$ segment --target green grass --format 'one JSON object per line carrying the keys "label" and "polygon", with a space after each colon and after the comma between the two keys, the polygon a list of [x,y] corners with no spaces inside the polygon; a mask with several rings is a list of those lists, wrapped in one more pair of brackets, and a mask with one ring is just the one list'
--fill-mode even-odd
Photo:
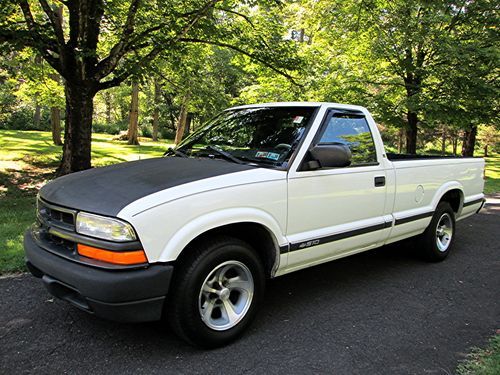
{"label": "green grass", "polygon": [[457,374],[462,375],[496,375],[500,374],[500,334],[496,334],[490,341],[486,349],[474,349],[470,355],[469,353],[467,360],[459,365],[457,369]]}
{"label": "green grass", "polygon": [[34,220],[34,215],[35,199],[31,196],[19,196],[19,197],[0,198],[0,274],[17,272],[24,270],[24,266],[23,262],[24,254],[22,250],[22,238],[25,230]]}
{"label": "green grass", "polygon": [[491,156],[486,158],[486,171],[485,190],[484,188],[485,193],[490,194],[496,193],[500,192],[500,156],[498,153],[497,155]]}
{"label": "green grass", "polygon": [[[53,166],[57,166],[61,156],[61,147],[52,145],[50,132],[26,131],[0,130],[0,168],[7,166],[9,168],[9,162],[14,161],[18,163],[41,164],[46,167]],[[92,141],[92,160],[93,166],[102,166],[120,162],[136,160],[151,157],[160,156],[173,143],[159,142],[154,142],[145,138],[140,138],[141,146],[136,146],[128,145],[122,141],[112,141],[113,136],[105,134],[93,134]]]}
{"label": "green grass", "polygon": [[[50,132],[0,130],[0,274],[12,273],[24,271],[22,240],[25,230],[33,223],[35,215],[35,197],[38,189],[54,177],[53,173],[59,162],[61,155],[61,147],[52,145]],[[141,146],[132,146],[120,141],[112,141],[113,136],[104,134],[94,134],[92,146],[92,162],[94,166],[102,166],[125,161],[129,161],[159,156],[172,144],[168,142],[154,142],[141,138]]]}

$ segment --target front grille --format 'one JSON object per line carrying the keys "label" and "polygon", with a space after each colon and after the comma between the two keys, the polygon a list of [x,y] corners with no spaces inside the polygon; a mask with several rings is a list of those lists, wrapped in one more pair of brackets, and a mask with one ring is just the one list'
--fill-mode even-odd
{"label": "front grille", "polygon": [[52,226],[61,228],[67,230],[74,231],[75,227],[75,221],[76,211],[62,207],[56,206],[42,200],[43,199],[37,198],[37,214],[40,220],[41,224],[47,227],[51,227]]}
{"label": "front grille", "polygon": [[61,237],[51,231],[52,227],[56,233],[56,229],[63,229],[64,231],[73,232],[75,231],[75,223],[76,211],[66,208],[54,205],[39,198],[37,200],[38,238],[43,241],[53,249],[61,253],[72,254],[75,252],[75,242]]}

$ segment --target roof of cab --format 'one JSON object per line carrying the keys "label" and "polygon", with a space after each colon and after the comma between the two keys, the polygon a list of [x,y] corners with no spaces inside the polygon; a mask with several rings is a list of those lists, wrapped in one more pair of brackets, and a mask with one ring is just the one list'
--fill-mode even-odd
{"label": "roof of cab", "polygon": [[264,107],[318,107],[322,106],[333,107],[342,109],[363,110],[367,109],[361,106],[329,102],[271,102],[269,103],[261,103],[248,105],[244,105],[232,107],[226,110]]}

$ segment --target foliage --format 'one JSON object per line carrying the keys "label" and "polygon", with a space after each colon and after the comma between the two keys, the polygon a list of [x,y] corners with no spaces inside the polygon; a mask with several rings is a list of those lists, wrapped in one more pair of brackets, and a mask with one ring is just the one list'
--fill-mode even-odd
{"label": "foliage", "polygon": [[107,123],[98,122],[94,121],[92,125],[92,129],[93,133],[104,133],[113,135],[117,135],[122,131],[128,130],[127,129],[127,124],[123,122],[116,122],[107,124]]}
{"label": "foliage", "polygon": [[39,126],[33,122],[33,108],[28,107],[23,105],[16,106],[15,111],[10,112],[6,112],[0,115],[0,129],[13,130],[49,130],[50,128],[49,120],[47,111],[43,111],[41,115],[42,115]]}
{"label": "foliage", "polygon": [[398,128],[407,132],[415,126],[416,147],[421,148],[431,139],[435,139],[445,132],[445,141],[457,143],[462,131],[481,124],[490,124],[498,128],[498,55],[498,34],[495,27],[498,23],[498,6],[488,0],[469,2],[439,1],[432,2],[407,0],[350,2],[321,0],[290,2],[284,11],[285,28],[304,31],[307,41],[297,43],[302,63],[299,81],[302,86],[300,90],[295,89],[274,74],[257,73],[255,83],[244,88],[235,103],[280,100],[297,100],[332,101],[365,105],[370,109],[379,123],[390,133],[391,147],[398,148]]}
{"label": "foliage", "polygon": [[492,125],[486,125],[488,126],[483,126],[479,128],[479,145],[485,151],[496,153],[500,153],[500,129],[498,129]]}

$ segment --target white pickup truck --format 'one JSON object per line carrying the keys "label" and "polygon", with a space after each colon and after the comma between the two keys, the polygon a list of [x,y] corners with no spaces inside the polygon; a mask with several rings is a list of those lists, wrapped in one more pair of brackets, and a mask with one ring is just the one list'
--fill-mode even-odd
{"label": "white pickup truck", "polygon": [[76,173],[56,179],[42,188],[37,199],[37,221],[25,236],[27,266],[34,276],[40,277],[50,293],[86,311],[105,318],[123,321],[147,321],[165,319],[179,336],[193,344],[208,347],[224,345],[237,337],[252,321],[263,298],[266,278],[271,278],[414,236],[423,255],[430,261],[442,261],[449,253],[455,237],[455,222],[478,212],[484,203],[483,188],[484,159],[475,158],[433,157],[390,154],[386,152],[376,125],[369,112],[363,107],[330,103],[299,103],[292,102],[242,106],[226,110],[162,157],[119,164]]}

